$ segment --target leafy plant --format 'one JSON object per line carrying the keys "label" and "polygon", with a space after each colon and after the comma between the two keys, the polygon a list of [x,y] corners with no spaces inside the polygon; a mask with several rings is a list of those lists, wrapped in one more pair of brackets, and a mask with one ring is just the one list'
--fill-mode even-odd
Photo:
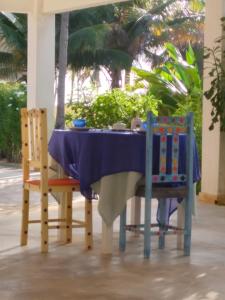
{"label": "leafy plant", "polygon": [[209,70],[208,74],[211,80],[210,84],[210,88],[203,95],[211,102],[212,106],[211,114],[212,120],[209,129],[212,130],[214,129],[214,124],[220,121],[220,130],[225,132],[225,67],[224,65],[225,53],[222,49],[222,45],[225,38],[225,18],[221,18],[222,24],[223,33],[221,37],[216,40],[216,46],[212,48],[205,48],[205,53],[204,58],[207,59],[206,65]]}
{"label": "leafy plant", "polygon": [[190,44],[185,54],[185,60],[182,56],[180,52],[175,46],[168,42],[165,46],[167,57],[165,64],[161,67],[157,68],[152,71],[147,71],[133,68],[134,72],[138,75],[139,79],[137,80],[147,82],[148,92],[156,98],[161,100],[161,105],[159,105],[159,114],[173,115],[184,114],[190,111],[194,112],[194,120],[196,136],[199,148],[201,147],[202,110],[202,83],[196,63],[195,55]]}
{"label": "leafy plant", "polygon": [[141,119],[146,120],[146,112],[150,110],[157,114],[158,108],[158,104],[161,102],[149,94],[145,95],[140,95],[136,93],[131,93],[127,91],[123,91],[119,89],[115,89],[111,91],[99,96],[91,103],[76,103],[67,106],[66,113],[67,124],[70,125],[71,121],[76,118],[85,118],[87,122],[87,126],[98,128],[108,127],[116,122],[120,121],[124,123],[129,127],[130,127],[131,120],[134,116],[138,115]]}
{"label": "leafy plant", "polygon": [[1,83],[0,86],[0,129],[1,127],[0,136],[0,157],[8,159],[10,161],[20,161],[21,138],[20,137],[20,108],[25,107],[26,105],[26,86],[22,84],[7,84]]}
{"label": "leafy plant", "polygon": [[0,12],[0,41],[1,45],[0,54],[0,78],[8,80],[22,80],[26,79],[27,59],[27,16],[24,14],[15,14]]}

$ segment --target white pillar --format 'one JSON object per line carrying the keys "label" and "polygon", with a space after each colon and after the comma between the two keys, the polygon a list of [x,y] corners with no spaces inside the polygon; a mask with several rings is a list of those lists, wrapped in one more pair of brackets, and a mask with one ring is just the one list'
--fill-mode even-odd
{"label": "white pillar", "polygon": [[41,13],[42,1],[35,0],[34,11],[28,14],[28,102],[27,104],[29,109],[37,107],[38,108],[45,107],[48,111],[48,121],[49,133],[54,126],[55,112],[54,84],[55,78],[55,15],[53,14],[49,15]]}
{"label": "white pillar", "polygon": [[[211,123],[211,104],[209,100],[203,99],[203,125],[202,148],[202,191],[200,194],[200,199],[207,202],[216,202],[221,196],[225,198],[225,166],[224,162],[225,158],[224,136],[219,129],[219,124],[216,125],[214,131],[209,131],[209,127]],[[205,46],[211,48],[215,47],[215,39],[221,36],[222,32],[221,23],[221,19],[225,14],[225,0],[215,0],[217,1],[207,0],[206,5],[205,32]],[[210,86],[210,81],[212,80],[208,75],[209,70],[205,69],[204,74],[204,90],[208,90]]]}

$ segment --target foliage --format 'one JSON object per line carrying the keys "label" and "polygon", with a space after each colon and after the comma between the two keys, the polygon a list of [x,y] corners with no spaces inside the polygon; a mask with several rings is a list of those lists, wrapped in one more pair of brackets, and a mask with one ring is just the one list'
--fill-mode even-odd
{"label": "foliage", "polygon": [[20,108],[25,107],[26,105],[26,89],[25,85],[21,84],[8,84],[0,83],[0,129],[1,127],[0,136],[0,158],[6,158],[10,161],[19,161],[20,159],[21,142],[20,131]]}
{"label": "foliage", "polygon": [[223,33],[221,37],[216,40],[216,46],[211,49],[209,48],[205,48],[205,53],[204,58],[207,59],[206,66],[209,70],[208,74],[210,79],[211,79],[210,84],[210,88],[203,95],[211,102],[212,106],[211,114],[212,120],[209,129],[212,130],[214,129],[214,124],[220,121],[220,130],[225,132],[225,64],[224,66],[225,53],[222,49],[222,45],[224,41],[225,37],[225,18],[222,18],[222,25]]}
{"label": "foliage", "polygon": [[167,60],[163,66],[152,71],[148,71],[132,68],[139,77],[139,80],[144,80],[148,86],[148,93],[152,94],[156,99],[161,99],[162,103],[159,107],[159,114],[175,115],[180,114],[184,114],[191,110],[194,114],[194,123],[197,141],[199,148],[201,147],[202,110],[202,82],[196,64],[195,55],[191,46],[186,51],[185,60],[182,56],[180,52],[176,47],[169,43],[165,45],[167,56]]}
{"label": "foliage", "polygon": [[9,80],[22,79],[22,80],[26,79],[27,57],[27,16],[24,14],[14,14],[0,12],[0,41],[1,45],[0,54],[0,78]]}
{"label": "foliage", "polygon": [[204,0],[190,0],[186,1],[180,0],[171,1],[161,0],[152,0],[149,12],[154,18],[154,22],[152,22],[150,32],[150,39],[146,40],[144,51],[145,55],[149,58],[153,67],[157,66],[164,61],[164,55],[159,52],[160,48],[167,42],[172,42],[183,54],[190,42],[195,50],[198,66],[202,67],[203,55],[202,51],[203,47],[204,25],[204,6],[205,8]]}
{"label": "foliage", "polygon": [[[203,14],[202,10],[204,6],[203,0],[191,0],[187,2],[179,0],[156,0],[148,1],[144,0],[140,1],[136,0],[122,3],[83,10],[71,13],[70,23],[74,26],[70,28],[69,49],[69,63],[70,67],[77,70],[84,67],[96,68],[103,65],[106,68],[112,79],[112,88],[120,86],[120,73],[121,69],[125,69],[129,72],[134,60],[138,59],[138,55],[144,53],[154,65],[163,60],[163,56],[157,54],[158,48],[168,40],[174,40],[174,42],[182,39],[182,46],[195,36],[195,44],[203,41]],[[77,19],[77,27],[75,21]]]}
{"label": "foliage", "polygon": [[[183,40],[179,46],[186,45],[187,41],[195,39],[195,44],[202,40],[202,32],[204,0],[191,0],[187,1],[179,0],[135,0],[117,4],[113,4],[74,11],[70,13],[69,34],[68,65],[75,70],[80,70],[87,67],[95,69],[104,66],[108,71],[112,79],[112,86],[118,86],[120,81],[120,70],[123,69],[129,70],[133,62],[137,58],[140,53],[145,53],[154,66],[163,58],[158,56],[156,50],[168,40],[176,42]],[[25,80],[27,48],[27,17],[23,14],[18,14],[0,13],[0,36],[1,46],[4,45],[4,51],[0,52],[0,76],[9,79],[15,79],[22,74]],[[56,52],[59,52],[59,44],[60,18],[57,14],[56,23]],[[56,54],[56,61],[58,58],[58,54]],[[58,60],[55,64],[58,66]]]}
{"label": "foliage", "polygon": [[138,115],[142,120],[146,120],[146,112],[150,110],[157,114],[157,110],[159,101],[152,96],[148,95],[142,95],[135,93],[131,93],[117,89],[111,91],[99,96],[91,103],[76,103],[67,106],[67,112],[66,116],[67,120],[67,124],[71,126],[70,124],[71,120],[78,118],[85,118],[87,121],[87,126],[98,128],[108,127],[119,121],[124,122],[129,128],[130,126],[131,120],[134,116]]}

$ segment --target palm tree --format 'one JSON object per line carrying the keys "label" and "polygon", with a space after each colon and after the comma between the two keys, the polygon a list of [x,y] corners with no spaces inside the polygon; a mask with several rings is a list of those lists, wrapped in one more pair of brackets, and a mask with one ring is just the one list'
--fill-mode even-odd
{"label": "palm tree", "polygon": [[[134,3],[127,5],[126,4],[105,6],[97,9],[90,9],[79,11],[79,18],[81,14],[89,16],[88,21],[86,26],[80,27],[78,26],[77,30],[71,32],[69,40],[69,63],[72,69],[76,69],[77,70],[84,67],[91,67],[95,69],[100,66],[104,66],[110,75],[112,80],[111,86],[112,88],[120,86],[120,80],[121,70],[125,69],[129,70],[136,55],[140,49],[141,42],[143,39],[143,33],[147,32],[146,20],[141,22],[136,22],[141,15],[133,12]],[[77,17],[77,12],[71,16],[75,20]]]}
{"label": "palm tree", "polygon": [[26,15],[22,14],[12,14],[0,13],[0,79],[19,80],[26,80],[27,60],[27,19]]}
{"label": "palm tree", "polygon": [[[155,65],[162,60],[154,51],[158,47],[177,35],[178,28],[183,27],[183,29],[187,28],[187,24],[194,21],[202,24],[203,14],[195,13],[186,7],[185,14],[182,9],[176,9],[178,2],[183,5],[184,1],[174,0],[155,0],[153,1],[138,0],[130,2],[98,8],[79,11],[71,15],[74,25],[76,19],[83,16],[82,26],[78,20],[78,27],[70,26],[69,47],[68,62],[72,69],[78,70],[84,67],[88,67],[95,68],[103,65],[107,70],[111,77],[111,88],[120,87],[120,82],[121,70],[124,69],[129,73],[131,66],[140,53],[144,53]],[[202,0],[193,0],[189,3],[198,3],[202,3]],[[95,18],[96,14],[101,16],[101,18]],[[106,15],[107,8],[109,11]]]}
{"label": "palm tree", "polygon": [[65,122],[64,118],[65,110],[65,80],[67,68],[67,58],[68,40],[68,36],[69,16],[69,12],[61,14],[60,36],[59,45],[59,49],[58,70],[58,76],[57,97],[57,106],[56,119],[55,128],[59,129],[60,128],[64,128]]}

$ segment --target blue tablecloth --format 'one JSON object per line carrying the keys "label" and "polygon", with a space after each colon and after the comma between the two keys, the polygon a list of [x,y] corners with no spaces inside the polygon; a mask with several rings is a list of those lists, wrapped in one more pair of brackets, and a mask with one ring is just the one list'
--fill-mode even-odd
{"label": "blue tablecloth", "polygon": [[[123,132],[96,130],[83,131],[63,130],[54,130],[48,146],[50,155],[59,163],[67,174],[75,178],[80,180],[81,193],[87,197],[91,197],[91,185],[102,178],[104,176],[121,172],[135,171],[145,175],[145,152],[146,140],[145,133],[129,132]],[[185,135],[180,135],[179,154],[179,172],[182,173],[185,169]],[[154,135],[153,146],[153,168],[154,174],[159,169],[159,137]],[[200,170],[196,144],[194,143],[194,169],[193,177],[195,182],[200,179]],[[171,157],[171,138],[168,139],[167,154],[169,158]],[[171,167],[171,159],[168,158],[167,171],[169,174]],[[170,211],[174,210],[171,206]]]}

